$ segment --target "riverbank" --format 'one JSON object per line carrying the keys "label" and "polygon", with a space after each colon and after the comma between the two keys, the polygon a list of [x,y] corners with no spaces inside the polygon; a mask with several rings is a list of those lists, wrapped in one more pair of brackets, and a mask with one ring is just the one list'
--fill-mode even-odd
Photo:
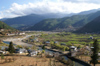
{"label": "riverbank", "polygon": [[2,39],[4,40],[2,41],[12,42],[17,45],[28,46],[33,46],[30,44],[22,42],[22,40],[27,38],[31,36],[32,35],[27,35],[27,36],[20,38],[22,37],[18,38],[9,37],[11,38]]}

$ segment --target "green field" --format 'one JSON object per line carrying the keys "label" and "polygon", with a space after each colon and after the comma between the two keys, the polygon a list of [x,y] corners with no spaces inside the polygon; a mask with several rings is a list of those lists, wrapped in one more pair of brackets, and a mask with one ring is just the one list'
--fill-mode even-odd
{"label": "green field", "polygon": [[[94,39],[98,39],[99,43],[100,41],[100,37],[99,39],[100,35],[100,34],[78,34],[67,32],[55,33],[51,33],[53,34],[49,33],[41,32],[41,35],[37,37],[36,36],[32,36],[25,40],[27,41],[27,42],[35,44],[40,44],[45,45],[45,43],[43,42],[49,41],[50,43],[49,47],[56,48],[54,49],[59,49],[65,51],[63,50],[68,50],[70,45],[71,47],[73,45],[77,47],[82,47],[87,46],[87,45],[91,47],[94,41],[92,40]],[[38,38],[39,40],[39,42],[36,42],[30,41],[35,38]],[[55,44],[54,42],[56,41],[59,42]],[[90,38],[92,35],[93,39]],[[63,44],[65,45],[62,45]]]}

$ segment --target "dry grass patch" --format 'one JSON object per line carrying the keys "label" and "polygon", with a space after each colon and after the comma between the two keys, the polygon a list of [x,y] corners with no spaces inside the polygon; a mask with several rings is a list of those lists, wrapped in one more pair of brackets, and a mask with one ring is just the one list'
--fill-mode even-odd
{"label": "dry grass patch", "polygon": [[[52,58],[38,58],[34,57],[20,56],[13,56],[16,60],[12,62],[0,64],[0,66],[52,66],[50,65],[57,66],[67,66],[62,63]],[[12,59],[12,56],[9,56],[9,59],[11,57]],[[1,63],[1,59],[0,61]]]}

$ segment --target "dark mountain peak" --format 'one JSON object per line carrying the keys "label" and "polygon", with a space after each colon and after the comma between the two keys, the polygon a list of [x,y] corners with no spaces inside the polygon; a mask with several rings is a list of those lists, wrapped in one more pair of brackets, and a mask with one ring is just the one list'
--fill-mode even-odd
{"label": "dark mountain peak", "polygon": [[88,32],[89,33],[98,33],[99,32],[100,34],[100,16],[96,18],[87,24],[83,27],[77,31],[76,32],[80,33],[84,33]]}

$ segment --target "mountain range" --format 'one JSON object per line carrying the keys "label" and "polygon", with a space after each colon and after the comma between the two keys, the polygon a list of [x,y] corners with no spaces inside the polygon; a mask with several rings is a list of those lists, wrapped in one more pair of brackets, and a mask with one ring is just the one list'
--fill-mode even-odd
{"label": "mountain range", "polygon": [[[72,29],[76,30],[76,28],[81,28],[82,27],[97,17],[100,16],[100,11],[97,12],[85,15],[75,15],[70,17],[58,18],[47,19],[43,20],[31,27],[26,30],[41,30],[39,31],[44,30],[42,31],[47,31],[50,30],[48,31],[52,30],[63,29],[67,29],[69,28],[70,30],[74,30]],[[67,31],[68,30],[66,30],[66,31]]]}
{"label": "mountain range", "polygon": [[2,19],[0,20],[6,23],[10,26],[14,28],[16,28],[22,30],[38,30],[42,31],[40,30],[45,31],[59,30],[70,31],[75,31],[81,28],[82,30],[82,27],[86,25],[99,16],[100,16],[100,11],[99,11],[100,9],[93,9],[95,10],[86,11],[79,13],[65,14],[58,13],[54,14],[53,13],[49,14],[32,14],[24,16],[12,18],[8,18]]}
{"label": "mountain range", "polygon": [[[4,22],[5,22],[5,23],[14,28],[18,28],[26,26],[24,27],[28,26],[31,26],[32,24],[32,26],[41,21],[45,19],[52,18],[61,18],[66,16],[66,15],[66,14],[57,14],[59,13],[55,14],[50,13],[48,14],[39,14],[41,15],[37,14],[32,14],[24,16],[12,18],[4,19],[0,20]],[[70,15],[67,15],[68,16],[72,15],[73,14],[68,14]]]}
{"label": "mountain range", "polygon": [[45,19],[53,18],[57,18],[70,17],[70,16],[78,14],[79,15],[83,15],[93,13],[99,10],[100,10],[100,9],[92,9],[94,10],[84,11],[80,13],[73,13],[69,14],[59,13],[54,13],[40,14],[32,14],[24,16],[12,18],[6,18],[0,19],[0,20],[4,22],[10,26],[18,29],[25,28],[31,26],[33,26],[39,22]]}

